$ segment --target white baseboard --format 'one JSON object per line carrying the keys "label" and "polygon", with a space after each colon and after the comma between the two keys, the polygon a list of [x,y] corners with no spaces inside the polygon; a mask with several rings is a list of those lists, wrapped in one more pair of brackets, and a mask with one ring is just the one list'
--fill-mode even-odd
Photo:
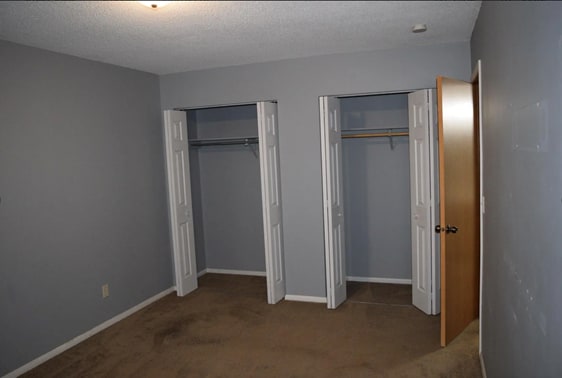
{"label": "white baseboard", "polygon": [[174,291],[175,291],[175,287],[171,287],[161,292],[129,309],[119,314],[84,333],[40,356],[17,369],[9,373],[1,378],[15,378],[69,349],[83,341],[98,333],[120,321]]}
{"label": "white baseboard", "polygon": [[363,282],[378,283],[401,284],[412,284],[412,280],[410,279],[389,278],[369,277],[368,277],[347,276],[346,279],[348,281]]}
{"label": "white baseboard", "polygon": [[479,356],[481,365],[481,369],[483,378],[487,378],[487,375],[484,360],[482,353],[480,353]]}
{"label": "white baseboard", "polygon": [[308,296],[296,295],[285,295],[284,299],[288,301],[310,302],[313,303],[327,303],[327,298],[325,297]]}
{"label": "white baseboard", "polygon": [[198,274],[202,275],[207,273],[226,274],[238,275],[255,276],[266,277],[266,272],[262,271],[246,271],[240,270],[220,269],[208,268]]}
{"label": "white baseboard", "polygon": [[202,271],[198,272],[197,276],[198,278],[206,274],[207,273],[207,269],[203,269]]}

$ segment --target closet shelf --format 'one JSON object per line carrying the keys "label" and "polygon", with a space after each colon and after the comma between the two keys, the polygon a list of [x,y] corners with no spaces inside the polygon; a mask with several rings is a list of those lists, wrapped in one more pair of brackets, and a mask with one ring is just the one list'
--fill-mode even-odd
{"label": "closet shelf", "polygon": [[189,141],[191,146],[197,146],[201,147],[206,146],[233,145],[242,145],[247,146],[251,144],[259,144],[259,138],[255,136],[250,136],[248,137],[224,138],[193,139]]}

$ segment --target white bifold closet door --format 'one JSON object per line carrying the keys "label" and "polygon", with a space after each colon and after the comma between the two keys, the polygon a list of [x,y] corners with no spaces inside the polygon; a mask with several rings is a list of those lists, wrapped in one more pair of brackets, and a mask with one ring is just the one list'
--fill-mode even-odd
{"label": "white bifold closet door", "polygon": [[281,190],[279,156],[279,144],[277,114],[277,104],[273,102],[258,102],[257,107],[261,177],[263,218],[268,299],[269,304],[277,303],[285,297],[285,289],[283,243]]}
{"label": "white bifold closet door", "polygon": [[[413,304],[428,314],[435,314],[439,312],[438,263],[436,238],[433,229],[435,222],[435,176],[434,168],[433,95],[431,90],[422,90],[409,94],[410,170],[411,177],[412,239],[412,268]],[[346,283],[342,164],[340,104],[338,97],[320,97],[322,168],[323,185],[324,237],[326,260],[327,304],[330,309],[337,308],[346,298]]]}
{"label": "white bifold closet door", "polygon": [[434,107],[433,94],[431,90],[421,90],[408,94],[409,120],[410,175],[411,210],[412,268],[412,295],[413,305],[428,314],[436,314],[440,312],[438,279],[439,265],[437,240],[434,230],[435,222],[436,192],[435,183],[436,179],[434,153],[434,122],[433,111]]}
{"label": "white bifold closet door", "polygon": [[327,293],[327,308],[336,309],[346,298],[345,238],[344,231],[343,183],[342,170],[342,145],[340,111],[340,103],[338,98],[323,96],[320,100],[322,161],[324,229]]}
{"label": "white bifold closet door", "polygon": [[[185,295],[197,288],[196,258],[194,238],[189,160],[189,147],[185,112],[168,110],[164,114],[165,153],[166,157],[168,197],[173,255],[174,260],[176,287],[178,295]],[[285,297],[285,285],[281,193],[277,112],[277,104],[273,102],[257,102],[260,167],[266,268],[268,303],[277,303]]]}
{"label": "white bifold closet door", "polygon": [[165,153],[168,196],[169,214],[176,286],[177,296],[184,296],[197,288],[197,278],[194,233],[191,188],[189,164],[189,153],[186,114],[182,111],[166,110],[164,114],[164,125]]}

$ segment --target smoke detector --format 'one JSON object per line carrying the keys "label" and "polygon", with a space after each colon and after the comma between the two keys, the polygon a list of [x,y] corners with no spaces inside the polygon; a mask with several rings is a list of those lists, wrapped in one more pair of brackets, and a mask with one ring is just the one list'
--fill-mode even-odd
{"label": "smoke detector", "polygon": [[425,24],[415,24],[412,28],[412,32],[415,33],[422,33],[426,31],[427,31],[427,25]]}

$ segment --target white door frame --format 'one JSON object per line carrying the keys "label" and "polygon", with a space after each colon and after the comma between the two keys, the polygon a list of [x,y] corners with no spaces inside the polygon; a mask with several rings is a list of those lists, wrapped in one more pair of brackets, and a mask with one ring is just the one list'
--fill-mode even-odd
{"label": "white door frame", "polygon": [[482,97],[482,61],[478,59],[472,73],[471,82],[473,83],[478,82],[478,136],[479,171],[479,177],[480,219],[480,259],[479,306],[479,352],[481,359],[482,353],[482,305],[483,283],[483,265],[484,243],[484,223],[485,205],[484,188],[483,183],[484,179],[483,166],[484,168],[483,138],[483,128],[482,124],[483,120]]}

